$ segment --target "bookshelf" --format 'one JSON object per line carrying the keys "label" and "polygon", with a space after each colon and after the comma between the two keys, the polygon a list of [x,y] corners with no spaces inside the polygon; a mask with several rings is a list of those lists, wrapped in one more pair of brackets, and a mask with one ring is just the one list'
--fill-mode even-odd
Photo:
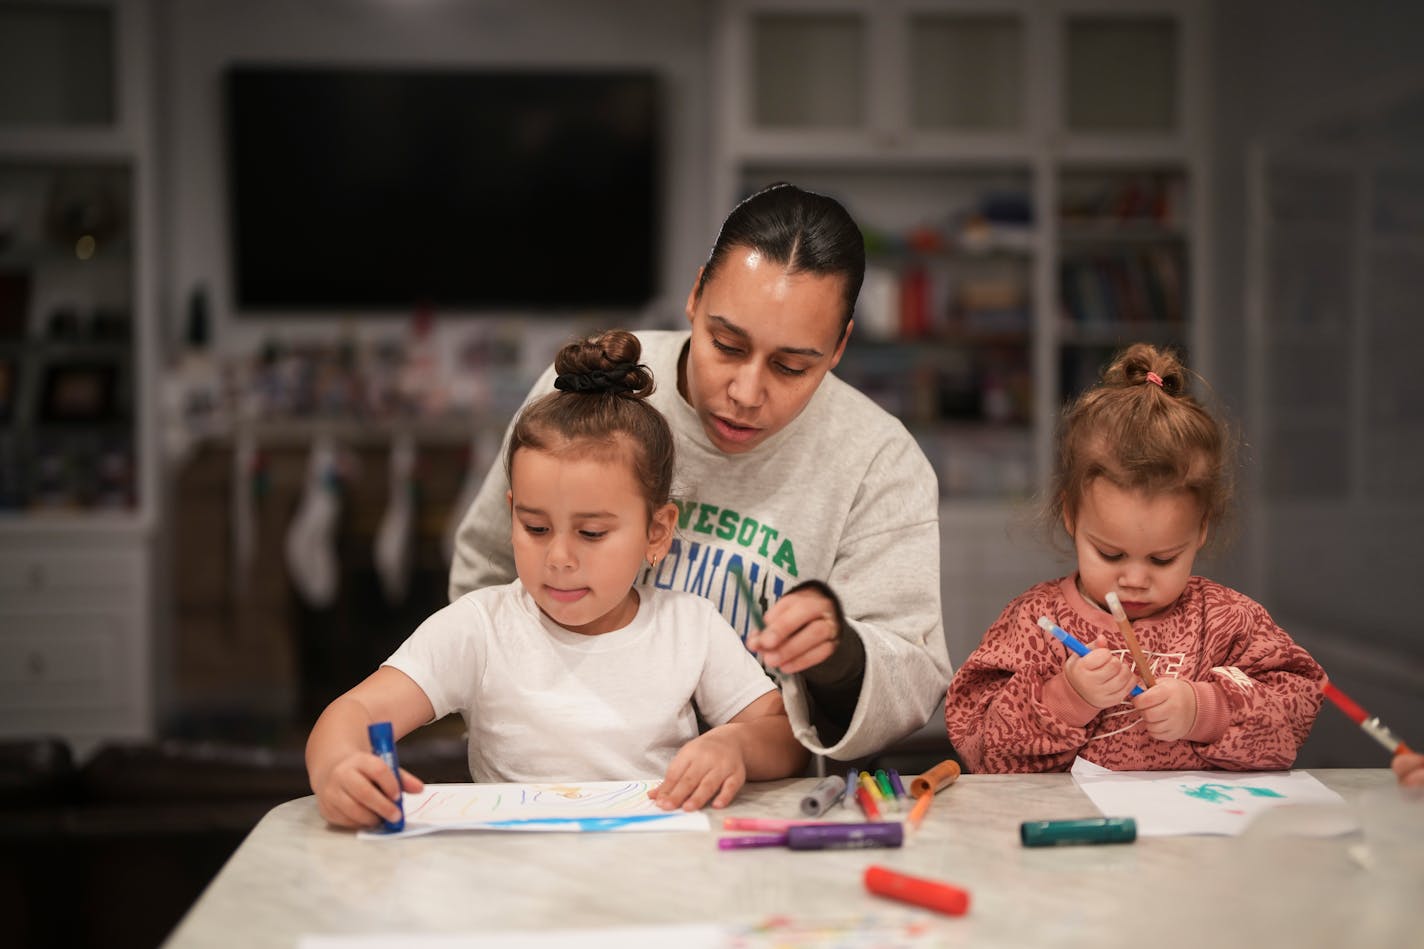
{"label": "bookshelf", "polygon": [[105,737],[149,737],[155,723],[153,542],[158,515],[155,419],[153,146],[150,113],[150,6],[142,0],[103,3],[0,3],[0,284],[0,632],[0,666],[9,672],[0,706],[0,734],[53,734],[69,739],[79,751]]}
{"label": "bookshelf", "polygon": [[[1177,347],[1210,379],[1208,326],[1199,303],[1209,298],[1206,262],[1208,171],[1205,111],[1206,6],[1189,0],[724,0],[717,16],[718,101],[714,170],[720,207],[774,180],[785,180],[834,195],[845,204],[866,233],[868,273],[856,315],[856,334],[837,373],[882,403],[914,432],[939,474],[942,498],[946,616],[952,658],[959,661],[1009,597],[1056,570],[1038,535],[1014,526],[1049,479],[1055,421],[1063,402],[1091,382],[1112,351],[1136,339]],[[996,557],[959,557],[959,547],[994,544],[1015,537]],[[954,629],[967,631],[966,644],[957,648]]]}

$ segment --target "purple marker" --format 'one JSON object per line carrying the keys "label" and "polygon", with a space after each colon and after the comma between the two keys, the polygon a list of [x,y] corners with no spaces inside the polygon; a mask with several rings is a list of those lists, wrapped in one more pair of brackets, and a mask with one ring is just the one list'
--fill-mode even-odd
{"label": "purple marker", "polygon": [[846,823],[793,826],[787,829],[787,846],[793,850],[888,848],[900,847],[903,842],[903,824],[896,822]]}
{"label": "purple marker", "polygon": [[765,847],[784,846],[788,844],[788,834],[776,834],[750,835],[720,838],[717,843],[718,848],[724,850]]}

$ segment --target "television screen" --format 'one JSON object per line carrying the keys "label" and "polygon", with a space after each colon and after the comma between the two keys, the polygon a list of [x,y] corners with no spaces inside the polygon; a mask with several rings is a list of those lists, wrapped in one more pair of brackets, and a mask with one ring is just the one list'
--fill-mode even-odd
{"label": "television screen", "polygon": [[243,65],[231,68],[226,77],[229,192],[234,291],[238,310],[330,310],[407,308],[417,305],[473,309],[514,308],[637,307],[656,293],[659,238],[659,108],[656,79],[650,72],[397,71]]}

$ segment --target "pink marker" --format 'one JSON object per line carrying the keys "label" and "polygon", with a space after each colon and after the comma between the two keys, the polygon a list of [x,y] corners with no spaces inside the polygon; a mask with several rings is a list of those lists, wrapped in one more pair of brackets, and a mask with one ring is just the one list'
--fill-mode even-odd
{"label": "pink marker", "polygon": [[760,818],[728,817],[724,818],[723,829],[727,831],[751,831],[784,832],[792,826],[818,825],[826,822],[806,820],[791,820]]}
{"label": "pink marker", "polygon": [[723,850],[734,849],[787,846],[789,838],[785,832],[780,834],[751,835],[732,837],[723,837],[718,840],[718,848]]}

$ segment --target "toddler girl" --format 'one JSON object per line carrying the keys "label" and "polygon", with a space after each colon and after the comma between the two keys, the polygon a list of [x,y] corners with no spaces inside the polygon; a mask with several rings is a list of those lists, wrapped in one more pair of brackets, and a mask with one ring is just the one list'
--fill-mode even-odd
{"label": "toddler girl", "polygon": [[[478,782],[534,782],[664,777],[652,796],[666,809],[727,805],[745,782],[799,774],[809,755],[794,738],[776,686],[710,602],[693,594],[633,587],[637,575],[668,552],[678,507],[669,500],[675,451],[668,423],[646,400],[654,386],[635,336],[617,330],[563,348],[556,361],[558,389],[527,406],[512,429],[506,453],[517,581],[468,593],[427,619],[378,671],[327,706],[308,739],[307,766],[320,811],[331,824],[366,827],[398,816],[396,778],[367,745],[367,724],[391,720],[396,737],[456,710],[468,726],[470,774]],[[420,790],[418,778],[402,773],[404,790]],[[710,729],[699,735],[698,713]]]}
{"label": "toddler girl", "polygon": [[[1223,428],[1186,390],[1186,370],[1172,353],[1135,343],[1106,367],[1102,381],[1066,408],[1058,436],[1056,472],[1047,513],[1066,530],[1077,556],[1075,574],[1036,585],[1010,603],[951,682],[945,711],[949,737],[970,770],[992,772],[1066,771],[1078,755],[1111,770],[1288,769],[1309,732],[1321,703],[1322,668],[1244,594],[1192,574],[1195,557],[1226,510],[1231,492],[1232,443]],[[1108,609],[1108,594],[1115,594],[1132,625],[1156,683],[1129,699],[1138,679],[1126,642]],[[1076,656],[1037,623],[1045,615],[1091,648],[1086,656]]]}

